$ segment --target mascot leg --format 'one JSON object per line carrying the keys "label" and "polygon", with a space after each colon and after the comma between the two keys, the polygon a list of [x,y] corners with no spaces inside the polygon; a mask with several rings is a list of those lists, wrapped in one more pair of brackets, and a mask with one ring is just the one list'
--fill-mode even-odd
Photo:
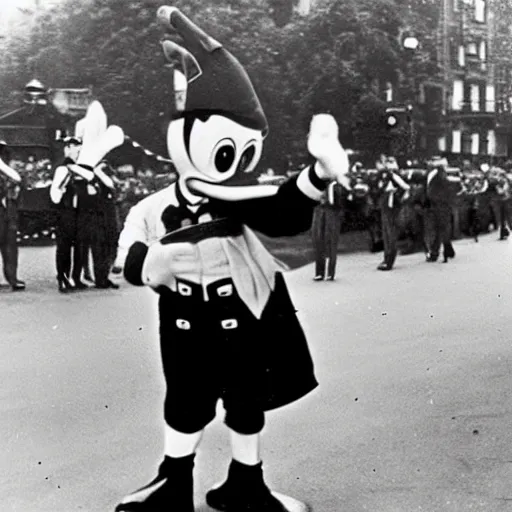
{"label": "mascot leg", "polygon": [[208,492],[206,496],[206,501],[209,506],[223,512],[248,512],[252,511],[265,512],[306,512],[309,508],[302,503],[287,496],[272,492],[264,481],[263,464],[259,456],[260,434],[241,434],[230,428],[233,458],[230,464],[227,477],[225,481]]}
{"label": "mascot leg", "polygon": [[165,506],[169,512],[194,512],[194,496],[193,473],[195,453],[202,436],[202,431],[190,434],[181,433],[166,425],[165,438],[165,454],[164,459],[159,468],[157,476],[148,484],[125,497],[116,508],[116,512],[155,512]]}

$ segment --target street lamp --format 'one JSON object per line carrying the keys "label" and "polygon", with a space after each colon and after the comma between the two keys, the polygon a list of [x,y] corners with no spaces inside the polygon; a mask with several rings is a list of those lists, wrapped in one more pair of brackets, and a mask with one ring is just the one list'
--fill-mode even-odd
{"label": "street lamp", "polygon": [[408,50],[415,51],[418,49],[419,45],[419,41],[416,37],[412,36],[406,36],[403,41],[403,45],[404,49]]}
{"label": "street lamp", "polygon": [[25,86],[24,95],[24,103],[32,105],[47,105],[47,90],[45,86],[37,79],[33,79]]}

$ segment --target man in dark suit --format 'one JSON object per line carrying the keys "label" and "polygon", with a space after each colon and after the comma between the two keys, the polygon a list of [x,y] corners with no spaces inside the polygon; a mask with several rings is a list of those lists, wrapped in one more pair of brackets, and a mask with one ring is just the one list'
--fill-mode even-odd
{"label": "man in dark suit", "polygon": [[319,281],[325,279],[326,261],[328,259],[327,270],[327,280],[334,280],[337,260],[337,249],[343,215],[344,204],[347,199],[347,195],[341,185],[333,180],[328,186],[314,212],[312,227],[312,231],[313,243],[315,251],[315,273],[314,280]]}
{"label": "man in dark suit", "polygon": [[397,254],[398,228],[398,219],[401,206],[401,202],[409,192],[410,186],[398,175],[398,166],[394,158],[383,158],[375,164],[380,173],[380,180],[378,184],[380,192],[379,204],[381,215],[383,241],[384,245],[384,259],[376,269],[383,271],[388,271],[392,270]]}
{"label": "man in dark suit", "polygon": [[454,202],[454,185],[457,181],[457,178],[450,178],[447,173],[448,161],[444,158],[434,158],[428,163],[429,171],[427,178],[427,186],[426,190],[428,209],[428,213],[427,217],[429,226],[430,235],[428,245],[427,262],[434,262],[438,260],[441,244],[443,245],[443,255],[445,264],[449,258],[455,258],[455,252],[451,242],[452,226],[452,206]]}

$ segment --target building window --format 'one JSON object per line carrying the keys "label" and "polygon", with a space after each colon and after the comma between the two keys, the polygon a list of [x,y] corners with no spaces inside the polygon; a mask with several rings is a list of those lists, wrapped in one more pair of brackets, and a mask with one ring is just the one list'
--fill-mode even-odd
{"label": "building window", "polygon": [[460,130],[453,130],[452,133],[452,153],[460,153],[461,151],[461,142],[462,138]]}
{"label": "building window", "polygon": [[393,86],[391,82],[387,82],[385,92],[386,102],[392,102],[393,100]]}
{"label": "building window", "polygon": [[496,138],[495,131],[490,129],[487,133],[487,154],[491,156],[496,154]]}
{"label": "building window", "polygon": [[472,133],[470,138],[471,144],[471,154],[474,155],[478,155],[479,153],[479,144],[480,140],[479,133]]}
{"label": "building window", "polygon": [[468,44],[467,51],[468,55],[475,56],[479,55],[478,54],[477,44],[474,42],[472,42]]}
{"label": "building window", "polygon": [[481,61],[485,62],[487,59],[487,47],[486,42],[487,41],[484,40],[480,41],[479,50],[479,56]]}
{"label": "building window", "polygon": [[477,84],[471,84],[470,89],[470,99],[471,109],[474,113],[480,111],[480,86]]}
{"label": "building window", "polygon": [[474,13],[474,17],[475,21],[482,23],[485,23],[486,19],[486,4],[485,0],[474,0],[474,6],[475,10]]}
{"label": "building window", "polygon": [[452,99],[452,110],[461,110],[463,104],[464,98],[464,88],[462,80],[454,80],[453,84]]}
{"label": "building window", "polygon": [[418,92],[418,102],[421,104],[425,104],[426,100],[425,86],[424,84],[420,84]]}
{"label": "building window", "polygon": [[486,85],[486,91],[485,108],[486,112],[495,112],[496,108],[495,101],[495,89],[494,85]]}
{"label": "building window", "polygon": [[460,67],[464,67],[465,65],[465,49],[463,45],[460,45],[458,49],[458,63]]}
{"label": "building window", "polygon": [[446,137],[444,136],[442,136],[438,138],[438,148],[437,148],[439,152],[446,152]]}
{"label": "building window", "polygon": [[460,8],[459,3],[460,0],[452,0],[452,7],[454,12],[458,12]]}

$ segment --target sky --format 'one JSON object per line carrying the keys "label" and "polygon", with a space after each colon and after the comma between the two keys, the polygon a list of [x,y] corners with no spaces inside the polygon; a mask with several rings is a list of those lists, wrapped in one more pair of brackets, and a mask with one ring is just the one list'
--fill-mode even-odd
{"label": "sky", "polygon": [[0,0],[0,37],[8,33],[12,33],[12,29],[9,29],[11,21],[23,19],[23,17],[31,14],[37,8],[38,4],[40,8],[50,7],[59,3],[66,1],[67,0]]}
{"label": "sky", "polygon": [[0,15],[12,15],[16,10],[21,9],[28,9],[33,10],[39,3],[40,7],[51,6],[64,0],[0,0]]}

